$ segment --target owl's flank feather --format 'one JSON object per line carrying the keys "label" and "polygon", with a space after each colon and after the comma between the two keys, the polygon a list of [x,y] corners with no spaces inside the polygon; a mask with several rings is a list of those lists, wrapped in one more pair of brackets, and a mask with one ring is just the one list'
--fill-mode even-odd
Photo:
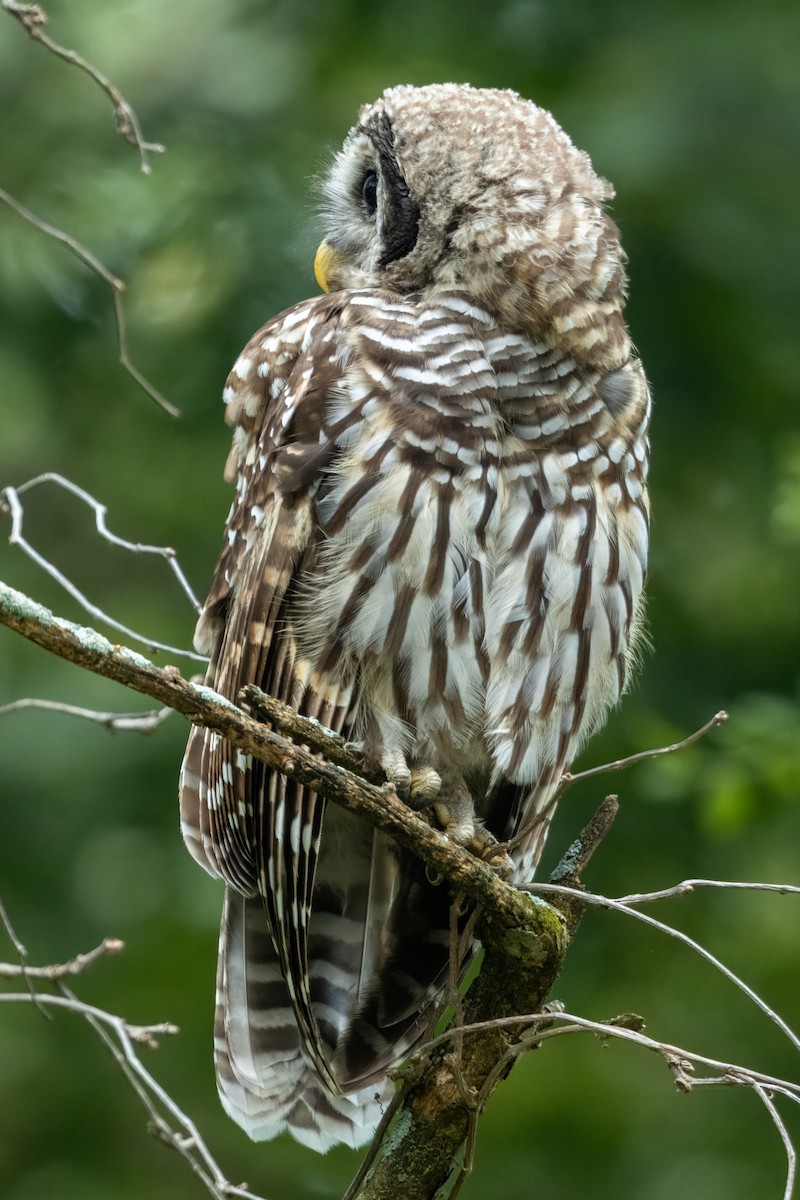
{"label": "owl's flank feather", "polygon": [[[612,193],[548,113],[510,92],[438,85],[391,89],[359,115],[323,186],[327,232],[315,265],[325,294],[279,315],[252,338],[232,370],[224,393],[234,440],[225,475],[236,487],[225,539],[195,640],[211,656],[208,683],[229,698],[250,682],[363,745],[411,804],[427,806],[450,837],[474,848],[524,832],[513,854],[517,879],[530,879],[544,842],[561,774],[622,694],[639,623],[648,544],[648,390],[623,320],[626,272],[617,229],[602,207]],[[429,881],[420,863],[385,837],[199,728],[190,737],[181,777],[181,823],[190,853],[226,885],[217,987],[216,1068],[223,1106],[255,1139],[285,1131],[316,1149],[369,1139],[387,1093],[386,1072],[427,1035],[449,964],[449,896]]]}

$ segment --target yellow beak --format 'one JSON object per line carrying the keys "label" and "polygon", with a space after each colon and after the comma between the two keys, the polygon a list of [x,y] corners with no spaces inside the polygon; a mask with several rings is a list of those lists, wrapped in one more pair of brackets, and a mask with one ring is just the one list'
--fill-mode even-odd
{"label": "yellow beak", "polygon": [[330,291],[331,279],[340,264],[340,256],[331,246],[326,239],[322,241],[317,250],[314,261],[314,275],[319,286],[326,293]]}

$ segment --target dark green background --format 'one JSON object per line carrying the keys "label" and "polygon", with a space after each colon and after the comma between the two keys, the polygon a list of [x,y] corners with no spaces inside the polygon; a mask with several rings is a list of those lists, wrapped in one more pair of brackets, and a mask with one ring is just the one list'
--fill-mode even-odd
{"label": "dark green background", "polygon": [[[0,205],[0,486],[57,469],[102,498],[120,535],[175,546],[199,592],[210,576],[230,495],[220,476],[229,441],[218,397],[229,366],[252,331],[272,314],[315,291],[311,268],[315,239],[310,183],[364,102],[392,83],[453,80],[514,88],[549,108],[619,192],[613,207],[631,262],[630,324],[653,386],[653,543],[649,619],[653,649],[621,710],[583,756],[585,765],[675,739],[726,706],[732,723],[691,751],[573,791],[563,805],[549,845],[552,863],[609,786],[621,791],[622,812],[588,879],[606,895],[658,888],[692,875],[800,883],[800,707],[798,703],[800,470],[798,418],[800,22],[795,1],[508,3],[204,0],[51,3],[50,34],[93,60],[133,102],[147,136],[168,146],[148,178],[115,130],[107,101],[85,77],[34,45],[0,12],[0,183],[42,217],[70,231],[127,280],[131,343],[136,362],[186,414],[179,423],[162,416],[117,365],[108,291],[63,250]],[[286,1141],[254,1148],[220,1112],[213,1087],[210,1040],[219,889],[188,860],[176,829],[176,777],[186,731],[177,717],[151,738],[117,735],[66,717],[16,713],[0,722],[0,892],[35,962],[63,959],[113,933],[129,948],[78,982],[80,996],[138,1021],[175,1020],[183,1032],[146,1061],[206,1135],[229,1175],[276,1200],[339,1196],[358,1159],[341,1150],[322,1159]],[[475,1172],[462,1195],[520,1200],[742,1200],[782,1196],[785,1162],[778,1136],[755,1095],[727,1088],[677,1095],[665,1065],[635,1048],[576,1037],[553,1042],[519,1066],[481,1123]],[[137,1101],[89,1029],[67,1014],[49,1023],[29,1007],[5,1005],[0,1013],[0,1193],[9,1200],[179,1200],[204,1194],[183,1163],[147,1135]],[[645,1014],[650,1034],[707,1054],[797,1077],[797,1054],[763,1015],[684,948],[617,915],[589,915],[557,990],[570,1009],[600,1019],[631,1010]],[[164,568],[98,544],[88,514],[54,491],[30,498],[28,532],[100,602],[131,625],[186,646],[194,619]],[[701,893],[651,910],[701,939],[793,1022],[800,1025],[800,901],[792,897]],[[0,703],[28,694],[126,710],[132,698],[0,632]],[[0,577],[74,617],[78,608],[17,552],[0,544]]]}

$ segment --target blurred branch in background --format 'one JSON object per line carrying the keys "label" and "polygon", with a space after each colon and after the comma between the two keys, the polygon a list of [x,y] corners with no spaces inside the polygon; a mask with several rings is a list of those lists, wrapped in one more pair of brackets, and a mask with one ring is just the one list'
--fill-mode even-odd
{"label": "blurred branch in background", "polygon": [[48,18],[41,5],[20,3],[16,0],[0,0],[2,8],[21,23],[29,36],[53,54],[87,74],[102,90],[112,102],[117,131],[138,150],[142,172],[150,173],[149,154],[154,153],[164,153],[165,146],[149,142],[144,139],[135,111],[117,88],[95,67],[75,51],[62,46],[50,38],[44,31]]}
{"label": "blurred branch in background", "polygon": [[23,218],[48,236],[64,245],[82,262],[108,285],[111,291],[115,318],[120,363],[142,389],[169,415],[176,418],[181,416],[180,410],[169,402],[160,392],[136,367],[131,360],[128,348],[126,315],[122,297],[125,289],[125,283],[114,275],[88,250],[71,236],[35,215],[6,191],[0,187],[0,200]]}
{"label": "blurred branch in background", "polygon": [[[317,758],[305,745],[324,750],[326,732],[294,715],[290,733],[303,745],[276,734],[209,689],[183,679],[173,666],[160,670],[136,653],[57,617],[27,597],[0,583],[0,621],[53,653],[149,695],[221,735],[277,770],[314,786],[316,791],[388,832],[449,881],[457,899],[466,895],[481,906],[477,929],[485,951],[484,967],[464,999],[462,1024],[423,1046],[400,1075],[401,1084],[365,1163],[348,1193],[349,1200],[387,1200],[400,1194],[408,1200],[427,1200],[435,1194],[457,1195],[471,1165],[477,1118],[493,1091],[522,1052],[562,1033],[590,1031],[604,1039],[623,1038],[661,1056],[669,1066],[679,1090],[686,1093],[701,1085],[746,1086],[755,1092],[777,1129],[788,1159],[784,1200],[792,1196],[796,1172],[796,1155],[789,1132],[773,1100],[777,1096],[800,1104],[800,1083],[644,1037],[642,1019],[629,1014],[604,1023],[543,1008],[586,905],[612,909],[651,926],[693,949],[749,997],[798,1049],[800,1040],[766,1002],[704,947],[681,931],[638,911],[635,905],[689,893],[699,886],[772,891],[800,896],[794,885],[694,880],[655,892],[614,899],[585,892],[578,876],[612,821],[617,804],[609,797],[548,882],[520,890],[504,882],[486,865],[451,843],[399,800],[390,786],[377,786],[343,767]],[[33,970],[28,968],[25,950],[6,918],[6,925],[21,961],[17,968],[0,966],[0,976],[24,977],[30,991],[1,998],[82,1012],[108,1044],[148,1110],[155,1133],[183,1154],[214,1197],[253,1195],[225,1180],[192,1123],[142,1066],[134,1050],[138,1027],[81,1003],[63,989],[63,975],[79,972],[110,950],[101,948],[66,965]],[[34,980],[53,981],[60,995],[47,997],[35,991]],[[556,909],[524,892],[551,896]],[[336,757],[345,762],[347,751],[336,743]],[[695,1079],[694,1065],[712,1073]],[[453,1167],[463,1146],[463,1165]],[[269,703],[256,705],[269,714]]]}
{"label": "blurred branch in background", "polygon": [[[180,410],[168,401],[149,379],[136,367],[130,356],[128,345],[127,320],[123,299],[125,283],[105,267],[103,263],[75,238],[35,214],[0,186],[0,200],[25,220],[47,236],[63,245],[110,288],[117,334],[119,362],[140,387],[170,416],[176,418],[181,416]],[[109,97],[113,105],[117,129],[139,152],[141,169],[150,174],[149,153],[163,152],[164,147],[144,140],[135,111],[118,90],[103,74],[74,51],[61,46],[43,32],[48,17],[40,6],[20,3],[15,0],[0,0],[1,8],[21,23],[30,37],[58,57],[87,73]]]}

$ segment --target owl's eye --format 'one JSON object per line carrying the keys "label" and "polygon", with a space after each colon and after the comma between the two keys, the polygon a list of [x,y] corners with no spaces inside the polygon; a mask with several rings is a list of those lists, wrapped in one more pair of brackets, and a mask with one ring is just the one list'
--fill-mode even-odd
{"label": "owl's eye", "polygon": [[367,215],[370,217],[374,216],[377,210],[377,196],[378,182],[377,173],[373,170],[369,170],[365,176],[362,185],[362,198]]}

